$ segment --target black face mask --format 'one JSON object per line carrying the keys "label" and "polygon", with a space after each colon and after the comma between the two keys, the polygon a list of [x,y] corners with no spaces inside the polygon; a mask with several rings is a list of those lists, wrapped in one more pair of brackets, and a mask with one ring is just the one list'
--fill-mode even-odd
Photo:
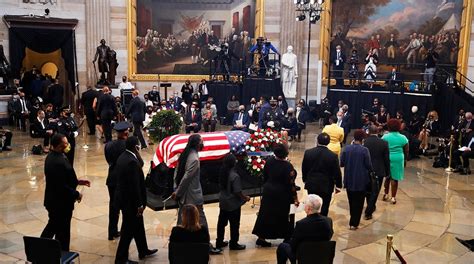
{"label": "black face mask", "polygon": [[204,144],[202,143],[198,145],[198,151],[202,151],[204,147]]}
{"label": "black face mask", "polygon": [[271,103],[270,105],[273,107],[277,106],[276,105],[276,103]]}

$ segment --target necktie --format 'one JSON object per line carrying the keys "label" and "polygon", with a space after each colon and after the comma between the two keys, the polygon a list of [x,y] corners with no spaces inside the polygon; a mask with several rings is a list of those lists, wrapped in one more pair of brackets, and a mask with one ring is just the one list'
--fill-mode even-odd
{"label": "necktie", "polygon": [[196,119],[195,118],[195,112],[193,110],[192,115],[192,120]]}
{"label": "necktie", "polygon": [[337,60],[340,60],[340,52],[337,52]]}
{"label": "necktie", "polygon": [[242,120],[242,113],[240,113],[239,116],[238,120]]}

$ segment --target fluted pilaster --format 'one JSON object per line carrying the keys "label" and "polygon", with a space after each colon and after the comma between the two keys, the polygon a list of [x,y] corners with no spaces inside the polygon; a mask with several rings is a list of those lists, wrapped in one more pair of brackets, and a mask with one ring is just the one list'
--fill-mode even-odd
{"label": "fluted pilaster", "polygon": [[94,72],[94,68],[92,63],[97,45],[98,46],[101,39],[105,39],[109,46],[111,41],[110,37],[111,27],[111,20],[110,15],[111,13],[110,0],[86,0],[86,29],[87,35],[86,42],[87,52],[86,50],[87,64],[87,81],[88,85],[92,85],[96,83],[97,79]]}

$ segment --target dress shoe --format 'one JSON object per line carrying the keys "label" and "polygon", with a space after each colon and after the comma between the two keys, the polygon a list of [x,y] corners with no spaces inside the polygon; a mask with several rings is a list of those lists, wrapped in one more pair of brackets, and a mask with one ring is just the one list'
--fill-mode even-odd
{"label": "dress shoe", "polygon": [[365,215],[364,218],[366,220],[370,220],[374,217],[371,215]]}
{"label": "dress shoe", "polygon": [[144,254],[144,255],[139,254],[139,258],[140,260],[144,259],[144,258],[152,255],[158,252],[158,249],[147,249]]}
{"label": "dress shoe", "polygon": [[[471,241],[464,240],[457,237],[455,237],[457,241],[458,241],[463,245],[472,251],[474,251],[474,246],[471,244],[472,242],[472,241],[471,239]],[[470,242],[471,242],[471,243],[468,243]]]}
{"label": "dress shoe", "polygon": [[242,245],[237,243],[235,244],[230,244],[229,247],[230,250],[242,250],[246,249],[246,245]]}
{"label": "dress shoe", "polygon": [[209,250],[209,254],[211,255],[215,255],[220,254],[222,253],[222,249],[218,248],[213,248],[215,247],[210,246]]}
{"label": "dress shoe", "polygon": [[12,151],[12,148],[10,146],[6,146],[1,149],[4,151]]}
{"label": "dress shoe", "polygon": [[216,248],[224,248],[228,246],[229,242],[225,241],[221,241],[223,242],[216,242]]}
{"label": "dress shoe", "polygon": [[256,245],[262,247],[270,247],[272,246],[270,242],[268,242],[265,240],[261,239],[257,239],[256,241]]}
{"label": "dress shoe", "polygon": [[118,232],[112,235],[110,235],[108,236],[108,240],[111,241],[115,239],[115,238],[119,238],[120,236],[120,232]]}

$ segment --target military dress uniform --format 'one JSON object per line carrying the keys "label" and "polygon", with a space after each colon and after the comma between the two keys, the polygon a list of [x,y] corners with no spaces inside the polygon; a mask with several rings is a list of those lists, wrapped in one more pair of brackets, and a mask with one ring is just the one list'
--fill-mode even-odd
{"label": "military dress uniform", "polygon": [[[112,240],[120,235],[118,231],[118,225],[119,215],[120,209],[116,207],[113,203],[118,180],[117,172],[114,172],[118,158],[126,149],[125,139],[119,139],[114,140],[107,143],[104,148],[104,154],[107,162],[109,166],[106,182],[109,194],[109,216],[108,235],[108,239]],[[114,126],[114,130],[118,132],[123,132],[127,130],[131,127],[131,124],[127,122],[119,122]]]}
{"label": "military dress uniform", "polygon": [[71,147],[70,151],[66,154],[67,159],[68,159],[71,164],[72,167],[74,162],[75,147],[76,143],[75,138],[77,135],[78,126],[74,119],[70,116],[66,117],[61,116],[58,121],[57,123],[58,129],[58,133],[65,135]]}
{"label": "military dress uniform", "polygon": [[[282,109],[278,107],[275,108],[272,108],[265,112],[263,116],[263,123],[262,125],[264,129],[271,128],[280,132],[285,118],[284,113]],[[271,121],[273,121],[274,125],[273,127],[269,127],[267,123]]]}

